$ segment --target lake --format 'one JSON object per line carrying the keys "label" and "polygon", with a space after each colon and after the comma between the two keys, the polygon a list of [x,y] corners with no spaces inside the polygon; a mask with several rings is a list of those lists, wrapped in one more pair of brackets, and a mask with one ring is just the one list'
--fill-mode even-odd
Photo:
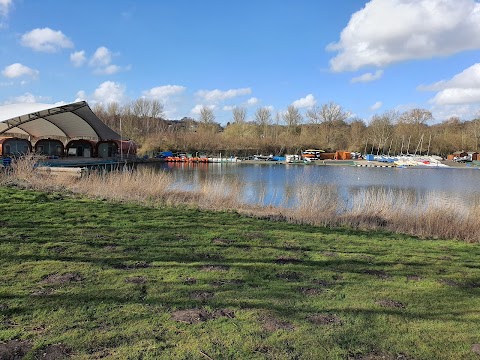
{"label": "lake", "polygon": [[469,206],[480,204],[480,193],[479,188],[480,170],[475,168],[385,168],[332,165],[325,166],[317,165],[289,165],[270,163],[261,164],[223,163],[196,164],[188,163],[154,163],[141,166],[153,166],[174,176],[179,187],[187,189],[196,189],[206,182],[222,182],[235,186],[243,201],[250,203],[277,206],[292,206],[296,201],[299,188],[308,186],[317,187],[325,186],[334,187],[347,204],[351,197],[364,191],[387,192],[402,194],[404,199],[406,194],[415,200],[426,195],[449,201],[459,202]]}

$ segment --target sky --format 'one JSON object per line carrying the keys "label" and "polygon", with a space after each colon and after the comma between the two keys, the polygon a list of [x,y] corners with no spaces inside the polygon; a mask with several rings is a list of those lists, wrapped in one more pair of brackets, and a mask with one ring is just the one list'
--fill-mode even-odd
{"label": "sky", "polygon": [[355,0],[330,1],[306,0],[246,0],[238,1],[208,0],[110,1],[84,0],[80,2],[56,0],[0,0],[0,105],[28,102],[55,104],[86,100],[91,106],[113,102],[125,104],[140,98],[159,100],[163,104],[167,119],[180,119],[187,116],[198,119],[200,107],[206,106],[212,109],[217,121],[223,125],[232,120],[232,107],[246,107],[248,120],[252,120],[258,107],[269,107],[273,114],[284,112],[289,105],[295,105],[304,114],[314,106],[335,102],[356,117],[369,121],[374,115],[393,110],[401,112],[420,107],[432,112],[435,124],[456,115],[466,121],[480,115],[480,2],[473,0]]}

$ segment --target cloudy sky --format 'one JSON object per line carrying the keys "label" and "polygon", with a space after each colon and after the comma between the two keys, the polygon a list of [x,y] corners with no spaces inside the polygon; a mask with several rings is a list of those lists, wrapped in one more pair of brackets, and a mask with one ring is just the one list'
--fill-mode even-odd
{"label": "cloudy sky", "polygon": [[326,2],[315,0],[250,0],[234,1],[214,0],[116,1],[0,0],[0,105],[23,102],[57,103],[87,100],[90,104],[115,102],[124,103],[143,97],[162,101],[169,118],[196,117],[201,106],[211,106],[218,121],[224,124],[231,119],[233,106],[245,106],[251,119],[257,107],[265,106],[281,113],[292,103],[303,112],[314,106],[333,101],[367,121],[375,114],[390,110],[403,111],[418,107],[431,110],[437,123],[455,115],[467,121],[480,114],[480,2],[473,0],[347,0]]}

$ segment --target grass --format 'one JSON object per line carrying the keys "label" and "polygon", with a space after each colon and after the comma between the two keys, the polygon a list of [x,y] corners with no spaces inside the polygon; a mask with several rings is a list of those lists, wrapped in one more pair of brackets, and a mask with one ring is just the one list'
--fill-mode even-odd
{"label": "grass", "polygon": [[457,359],[476,359],[480,335],[480,247],[476,244],[454,241],[426,240],[384,232],[326,228],[255,219],[232,212],[213,212],[183,207],[153,206],[88,199],[77,195],[55,192],[47,193],[2,186],[0,190],[0,305],[0,355],[25,352],[25,359],[69,356],[75,359]]}

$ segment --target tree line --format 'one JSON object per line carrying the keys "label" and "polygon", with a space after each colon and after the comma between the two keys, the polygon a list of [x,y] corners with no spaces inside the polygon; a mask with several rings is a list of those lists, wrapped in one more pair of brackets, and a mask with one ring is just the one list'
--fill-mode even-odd
{"label": "tree line", "polygon": [[125,105],[110,103],[106,105],[96,104],[93,109],[99,118],[125,138],[131,139],[139,144],[143,153],[163,151],[167,150],[181,152],[214,154],[220,152],[226,155],[246,156],[256,154],[274,154],[297,153],[307,148],[321,149],[330,152],[340,150],[379,154],[436,154],[444,157],[456,151],[479,151],[480,139],[480,113],[474,120],[463,120],[455,116],[435,124],[431,111],[419,108],[401,112],[391,110],[375,115],[368,121],[354,117],[339,104],[332,102],[313,107],[302,114],[299,109],[291,105],[283,112],[274,112],[268,107],[257,108],[251,120],[247,119],[247,109],[241,106],[232,108],[231,119],[225,127],[217,123],[213,110],[206,106],[202,107],[197,119],[186,117],[180,120],[172,120],[166,119],[163,105],[160,101],[141,98]]}

